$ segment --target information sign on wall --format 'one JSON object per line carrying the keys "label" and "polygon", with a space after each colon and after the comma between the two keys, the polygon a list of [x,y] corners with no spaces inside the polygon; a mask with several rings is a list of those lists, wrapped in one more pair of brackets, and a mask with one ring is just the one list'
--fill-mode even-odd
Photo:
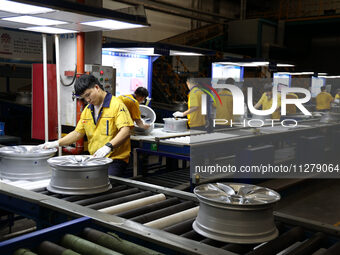
{"label": "information sign on wall", "polygon": [[15,60],[30,61],[42,61],[42,39],[40,34],[38,34],[8,30],[4,29],[0,29],[0,58],[5,59]]}

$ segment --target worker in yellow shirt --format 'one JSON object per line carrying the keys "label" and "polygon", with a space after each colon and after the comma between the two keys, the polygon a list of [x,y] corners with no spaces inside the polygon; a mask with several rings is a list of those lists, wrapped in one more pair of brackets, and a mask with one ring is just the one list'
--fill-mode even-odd
{"label": "worker in yellow shirt", "polygon": [[[254,108],[259,109],[262,105],[262,110],[267,110],[271,108],[272,106],[273,99],[272,90],[273,87],[271,85],[267,85],[266,87],[265,85],[265,91],[262,95],[260,99],[254,107]],[[277,99],[277,106],[276,110],[272,113],[272,119],[280,119],[281,115],[280,113],[281,103],[281,96],[278,92]]]}
{"label": "worker in yellow shirt", "polygon": [[[296,105],[294,104],[287,104],[286,107],[286,111],[287,115],[296,114]],[[298,96],[294,93],[288,93],[286,96],[287,99],[298,99]]]}
{"label": "worker in yellow shirt", "polygon": [[335,99],[340,99],[340,89],[337,89],[337,92],[335,96]]}
{"label": "worker in yellow shirt", "polygon": [[[227,120],[227,124],[229,127],[233,119],[233,100],[232,93],[227,89],[222,89],[222,90],[217,93],[220,97],[222,104],[218,103],[213,105],[216,107],[216,119],[218,120],[219,119],[223,120],[222,123],[226,123]],[[229,84],[234,85],[235,81],[231,78],[229,78],[224,81],[225,80],[220,80],[216,83],[218,84]],[[218,121],[216,121],[216,126],[219,127],[225,127],[225,125],[221,125]]]}
{"label": "worker in yellow shirt", "polygon": [[198,85],[197,79],[192,78],[188,78],[186,82],[187,86],[190,91],[188,97],[188,110],[184,112],[180,112],[178,111],[173,114],[174,117],[183,117],[187,116],[188,120],[188,124],[190,128],[199,129],[205,130],[206,119],[205,121],[205,116],[201,114],[201,104],[202,96],[203,92],[198,88],[199,83]]}
{"label": "worker in yellow shirt", "polygon": [[134,94],[126,95],[122,95],[118,97],[125,105],[128,109],[132,119],[136,123],[138,127],[145,129],[149,129],[150,125],[143,122],[141,118],[141,113],[139,108],[139,104],[145,101],[149,94],[147,89],[143,87],[139,87],[135,90]]}
{"label": "worker in yellow shirt", "polygon": [[317,95],[316,100],[316,110],[319,111],[326,111],[330,110],[331,106],[331,102],[335,101],[331,94],[325,91],[325,86],[322,87],[321,88],[321,92]]}
{"label": "worker in yellow shirt", "polygon": [[76,95],[86,100],[88,104],[83,111],[75,129],[75,130],[59,140],[45,143],[41,146],[46,149],[69,145],[82,138],[86,134],[88,141],[88,147],[89,153],[98,158],[108,157],[114,160],[109,167],[109,174],[120,176],[122,175],[127,166],[130,154],[130,129],[134,126],[127,108],[119,99],[104,90],[98,79],[91,75],[84,74],[78,78],[74,86]]}

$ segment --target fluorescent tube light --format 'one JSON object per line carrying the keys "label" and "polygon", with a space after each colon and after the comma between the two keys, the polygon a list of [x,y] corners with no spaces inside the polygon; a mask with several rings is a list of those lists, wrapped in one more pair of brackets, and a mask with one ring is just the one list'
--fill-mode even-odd
{"label": "fluorescent tube light", "polygon": [[219,64],[222,64],[235,66],[252,67],[268,66],[269,64],[269,62],[264,62],[266,61],[260,62],[256,62],[256,61],[254,62],[219,62]]}
{"label": "fluorescent tube light", "polygon": [[67,22],[55,20],[44,18],[37,17],[25,15],[24,16],[10,17],[6,18],[2,18],[2,20],[4,20],[14,22],[29,24],[34,25],[45,26],[56,25],[67,24]]}
{"label": "fluorescent tube light", "polygon": [[95,21],[83,22],[79,24],[91,26],[98,27],[111,30],[128,29],[142,27],[144,27],[144,25],[130,23],[113,20],[106,19],[102,20]]}
{"label": "fluorescent tube light", "polygon": [[170,51],[170,55],[179,56],[203,56],[203,54],[199,53],[190,52],[174,51]]}
{"label": "fluorescent tube light", "polygon": [[313,72],[276,72],[279,74],[289,74],[294,76],[295,75],[312,75],[315,73]]}
{"label": "fluorescent tube light", "polygon": [[147,47],[145,48],[138,48],[128,49],[131,53],[143,55],[153,55],[154,53],[154,48],[152,47]]}
{"label": "fluorescent tube light", "polygon": [[6,0],[0,0],[0,10],[2,11],[14,13],[19,14],[33,14],[46,13],[55,11],[54,9],[36,6],[33,5],[20,3]]}
{"label": "fluorescent tube light", "polygon": [[317,76],[320,78],[340,78],[340,75],[334,75],[332,76]]}
{"label": "fluorescent tube light", "polygon": [[279,63],[278,62],[277,67],[293,67],[296,65],[291,64],[287,64]]}
{"label": "fluorescent tube light", "polygon": [[21,30],[25,30],[29,31],[45,33],[56,34],[76,33],[79,31],[64,29],[52,27],[46,27],[42,26],[40,27],[34,27],[20,28]]}

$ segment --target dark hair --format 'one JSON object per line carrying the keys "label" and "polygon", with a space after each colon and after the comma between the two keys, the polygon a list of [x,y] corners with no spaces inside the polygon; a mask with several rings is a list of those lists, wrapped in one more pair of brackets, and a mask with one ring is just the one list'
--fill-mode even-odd
{"label": "dark hair", "polygon": [[83,74],[77,79],[74,86],[75,94],[78,96],[80,96],[88,89],[95,87],[95,85],[97,85],[103,90],[104,90],[102,85],[95,76],[91,75]]}
{"label": "dark hair", "polygon": [[186,80],[188,82],[191,84],[196,85],[194,86],[199,85],[200,85],[199,78],[194,77],[192,76],[188,76]]}
{"label": "dark hair", "polygon": [[135,90],[134,94],[141,97],[146,97],[144,98],[148,97],[149,93],[147,89],[143,87],[139,87]]}
{"label": "dark hair", "polygon": [[234,85],[235,84],[235,80],[232,78],[228,78],[226,79],[219,79],[217,82],[217,84],[229,84]]}
{"label": "dark hair", "polygon": [[325,91],[326,87],[324,86],[323,85],[320,89],[322,90],[320,91]]}
{"label": "dark hair", "polygon": [[266,92],[270,91],[271,92],[273,88],[273,85],[270,83],[268,83],[264,85],[264,91]]}

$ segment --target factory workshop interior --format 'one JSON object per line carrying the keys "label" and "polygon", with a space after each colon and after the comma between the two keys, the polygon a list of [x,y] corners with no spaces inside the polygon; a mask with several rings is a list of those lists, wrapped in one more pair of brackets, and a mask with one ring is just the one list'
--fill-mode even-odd
{"label": "factory workshop interior", "polygon": [[340,142],[340,1],[334,0],[27,0],[0,0],[0,254],[28,255],[81,254],[90,255],[113,254],[140,255],[162,254],[239,255],[340,255],[340,157],[338,149]]}

